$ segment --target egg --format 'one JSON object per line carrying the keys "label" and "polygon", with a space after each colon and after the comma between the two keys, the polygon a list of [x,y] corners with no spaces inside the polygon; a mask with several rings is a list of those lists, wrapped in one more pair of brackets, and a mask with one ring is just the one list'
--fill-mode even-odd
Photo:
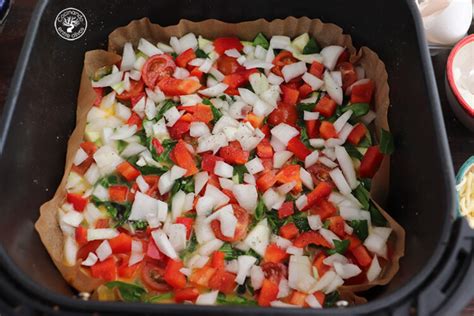
{"label": "egg", "polygon": [[470,26],[473,12],[473,5],[471,0],[427,0],[420,3],[419,7],[422,18],[427,39],[431,43],[445,45],[451,45],[458,41],[467,34],[466,33]]}

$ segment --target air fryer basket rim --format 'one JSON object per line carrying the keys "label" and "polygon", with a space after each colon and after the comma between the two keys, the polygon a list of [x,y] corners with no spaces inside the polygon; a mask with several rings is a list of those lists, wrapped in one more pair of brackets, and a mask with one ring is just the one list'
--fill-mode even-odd
{"label": "air fryer basket rim", "polygon": [[[414,21],[428,95],[432,109],[432,119],[438,127],[435,131],[439,144],[439,150],[438,155],[443,158],[444,166],[442,171],[445,179],[449,182],[448,203],[452,212],[445,212],[445,219],[442,231],[440,235],[440,245],[436,249],[424,268],[408,282],[395,291],[389,294],[382,299],[371,301],[366,304],[342,309],[332,309],[317,311],[323,313],[330,311],[330,314],[365,313],[377,311],[400,302],[415,291],[425,281],[440,261],[444,251],[451,232],[452,218],[455,208],[454,175],[443,118],[430,57],[426,43],[422,24],[417,7],[412,0],[405,0]],[[2,246],[0,246],[0,262],[8,273],[23,287],[40,298],[57,305],[76,310],[124,312],[133,312],[139,310],[143,312],[154,312],[158,311],[174,313],[190,311],[211,313],[216,312],[252,313],[266,311],[257,307],[247,307],[243,308],[228,306],[213,307],[189,305],[165,304],[159,305],[136,303],[121,303],[92,301],[86,302],[58,294],[32,280],[15,265]],[[33,14],[18,62],[0,123],[0,157],[5,144],[20,88],[32,50],[33,43],[44,11],[50,0],[39,0]],[[314,313],[314,310],[300,310],[290,309],[293,314]],[[289,309],[271,309],[271,313],[279,314],[288,313]]]}

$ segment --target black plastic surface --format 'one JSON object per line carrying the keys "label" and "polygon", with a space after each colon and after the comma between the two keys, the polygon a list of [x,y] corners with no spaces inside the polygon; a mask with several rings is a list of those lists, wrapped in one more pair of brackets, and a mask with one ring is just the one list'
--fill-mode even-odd
{"label": "black plastic surface", "polygon": [[[220,0],[127,1],[111,0],[80,1],[42,0],[38,5],[20,60],[0,128],[0,198],[2,219],[0,223],[0,262],[17,287],[47,304],[61,306],[61,310],[104,311],[128,313],[139,311],[181,314],[191,312],[202,314],[249,313],[286,314],[288,310],[277,310],[230,307],[217,308],[179,305],[156,305],[92,302],[82,302],[70,298],[74,293],[58,273],[32,227],[38,216],[39,205],[51,198],[62,176],[67,140],[75,124],[75,107],[84,51],[106,47],[107,36],[112,30],[135,19],[147,16],[154,22],[164,25],[176,24],[180,18],[196,20],[215,18],[231,22],[257,19],[263,17],[270,20],[289,16],[319,18],[326,22],[336,23],[352,36],[356,46],[368,46],[378,53],[385,63],[389,76],[391,106],[389,114],[390,125],[395,137],[397,149],[391,159],[391,189],[386,207],[396,220],[407,229],[406,255],[401,262],[400,271],[389,285],[376,291],[369,303],[344,310],[304,311],[291,310],[291,314],[307,313],[316,314],[352,314],[382,312],[391,313],[427,281],[430,275],[441,260],[450,236],[455,206],[453,171],[431,65],[419,18],[411,0],[399,1],[362,0],[358,1],[330,0],[309,1],[257,0],[224,1]],[[53,21],[58,12],[67,7],[74,7],[83,11],[88,20],[88,30],[78,41],[69,42],[61,39],[54,30]]]}

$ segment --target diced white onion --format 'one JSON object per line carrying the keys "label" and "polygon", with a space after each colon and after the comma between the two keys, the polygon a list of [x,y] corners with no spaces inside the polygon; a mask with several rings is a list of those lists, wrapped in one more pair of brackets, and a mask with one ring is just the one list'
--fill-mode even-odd
{"label": "diced white onion", "polygon": [[306,72],[302,77],[303,81],[309,85],[310,85],[313,91],[319,90],[323,85],[324,83],[324,81],[315,76],[308,72]]}
{"label": "diced white onion", "polygon": [[230,165],[226,163],[223,161],[217,161],[215,165],[214,172],[216,175],[222,177],[227,178],[231,178],[233,175],[233,170],[234,168]]}
{"label": "diced white onion", "polygon": [[300,177],[302,182],[305,187],[311,190],[314,188],[314,185],[311,174],[305,169],[304,168],[300,168]]}
{"label": "diced white onion", "polygon": [[327,242],[333,247],[334,245],[334,240],[340,240],[340,238],[331,231],[327,229],[321,228],[319,231],[320,233]]}
{"label": "diced white onion", "polygon": [[281,123],[271,129],[271,135],[275,137],[282,143],[286,146],[291,139],[299,134],[298,130],[295,128],[285,123]]}
{"label": "diced white onion", "polygon": [[307,204],[307,196],[305,195],[301,195],[300,198],[299,196],[295,202],[295,206],[296,206],[298,210],[302,210]]}
{"label": "diced white onion", "polygon": [[199,194],[206,184],[209,178],[209,176],[207,172],[205,170],[194,175],[194,192],[196,195]]}
{"label": "diced white onion", "polygon": [[77,166],[81,164],[83,162],[88,158],[88,154],[80,147],[79,148],[77,151],[73,161],[73,164]]}
{"label": "diced white onion", "polygon": [[178,257],[176,252],[169,240],[166,234],[161,229],[157,229],[152,231],[152,237],[156,245],[161,252],[167,256],[172,259],[177,259]]}
{"label": "diced white onion", "polygon": [[198,253],[203,256],[208,256],[210,255],[215,251],[221,248],[224,243],[224,242],[218,239],[213,239],[200,246],[198,249]]}
{"label": "diced white onion", "polygon": [[268,76],[268,82],[273,85],[277,85],[277,86],[284,82],[284,79],[282,77],[278,76],[273,73],[270,73]]}
{"label": "diced white onion", "polygon": [[310,121],[319,119],[319,114],[320,116],[319,112],[314,112],[304,111],[304,120],[306,121]]}
{"label": "diced white onion", "polygon": [[306,63],[304,62],[297,62],[292,64],[286,65],[281,69],[282,73],[286,83],[293,79],[304,74],[307,70]]}
{"label": "diced white onion", "polygon": [[64,256],[65,262],[67,266],[72,266],[76,265],[76,261],[78,248],[78,245],[74,238],[68,235],[65,236],[64,247]]}
{"label": "diced white onion", "polygon": [[128,71],[133,69],[133,66],[135,62],[135,53],[132,44],[128,42],[124,44],[124,45],[120,70],[123,71]]}
{"label": "diced white onion", "polygon": [[263,283],[263,281],[265,277],[263,271],[261,267],[256,265],[253,265],[250,270],[250,276],[251,284],[253,289],[256,290],[260,289]]}
{"label": "diced white onion", "polygon": [[343,53],[344,49],[343,47],[334,45],[332,45],[323,48],[320,53],[323,57],[323,63],[325,67],[331,70],[333,70],[336,65],[337,61],[342,53]]}
{"label": "diced white onion", "polygon": [[238,267],[239,267],[237,275],[235,279],[235,282],[241,285],[244,283],[246,278],[249,273],[251,268],[255,263],[257,260],[255,257],[247,255],[243,255],[238,257]]}
{"label": "diced white onion", "polygon": [[92,252],[89,252],[88,256],[87,256],[86,260],[82,261],[81,265],[82,264],[84,266],[92,266],[98,261],[98,257]]}
{"label": "diced white onion", "polygon": [[255,158],[245,163],[245,165],[250,174],[255,174],[260,172],[264,170],[264,167],[261,161],[258,157]]}
{"label": "diced white onion", "polygon": [[215,305],[219,291],[217,290],[206,293],[204,293],[200,294],[196,300],[195,304],[198,305]]}
{"label": "diced white onion", "polygon": [[352,110],[348,110],[339,117],[333,124],[334,127],[337,133],[339,133],[342,129],[343,127],[350,118],[352,116],[353,112]]}
{"label": "diced white onion", "polygon": [[334,262],[333,266],[336,272],[340,277],[344,279],[348,279],[353,277],[356,276],[362,272],[362,271],[357,265],[349,263],[347,264],[342,264],[338,262]]}
{"label": "diced white onion", "polygon": [[322,228],[323,226],[323,224],[319,215],[310,215],[307,217],[308,223],[309,225],[312,230],[318,230]]}
{"label": "diced white onion", "polygon": [[332,99],[339,105],[341,105],[343,100],[343,93],[342,88],[338,86],[328,71],[326,71],[323,76],[324,81],[327,92]]}
{"label": "diced white onion", "polygon": [[318,160],[319,156],[319,152],[316,150],[309,154],[311,155],[306,156],[305,161],[305,168],[307,168],[315,164]]}
{"label": "diced white onion", "polygon": [[214,86],[206,89],[200,90],[199,93],[206,96],[210,96],[213,97],[221,95],[228,87],[228,85],[223,83],[219,83]]}
{"label": "diced white onion", "polygon": [[94,240],[111,239],[119,235],[119,233],[116,229],[108,228],[101,228],[93,229],[89,228],[88,230],[87,228],[87,240],[90,241]]}
{"label": "diced white onion", "polygon": [[352,161],[352,160],[344,147],[340,146],[336,146],[335,148],[335,152],[337,160],[348,183],[351,189],[355,189],[359,184],[359,182],[357,179],[354,167]]}
{"label": "diced white onion", "polygon": [[339,168],[335,168],[329,172],[329,174],[331,178],[340,192],[344,194],[348,194],[352,191],[350,187]]}
{"label": "diced white onion", "polygon": [[374,257],[368,270],[367,271],[367,280],[370,282],[374,281],[380,274],[381,270],[382,270],[377,257],[375,254]]}
{"label": "diced white onion", "polygon": [[255,185],[247,184],[237,184],[232,187],[232,192],[240,206],[252,215],[256,208],[258,199],[258,194]]}
{"label": "diced white onion", "polygon": [[112,254],[112,250],[110,245],[108,241],[106,240],[104,240],[98,247],[96,250],[96,252],[97,256],[100,261],[104,261],[106,259]]}
{"label": "diced white onion", "polygon": [[150,57],[154,55],[163,54],[163,52],[154,45],[145,39],[144,38],[140,38],[138,46],[138,50],[142,52],[146,55]]}

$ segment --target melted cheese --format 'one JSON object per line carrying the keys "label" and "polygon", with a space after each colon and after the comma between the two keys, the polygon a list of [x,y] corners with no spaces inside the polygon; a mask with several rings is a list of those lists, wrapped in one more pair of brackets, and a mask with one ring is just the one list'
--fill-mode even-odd
{"label": "melted cheese", "polygon": [[457,189],[459,196],[459,204],[461,215],[465,216],[468,221],[470,226],[474,228],[474,170],[471,169],[465,174],[460,184],[457,185]]}

